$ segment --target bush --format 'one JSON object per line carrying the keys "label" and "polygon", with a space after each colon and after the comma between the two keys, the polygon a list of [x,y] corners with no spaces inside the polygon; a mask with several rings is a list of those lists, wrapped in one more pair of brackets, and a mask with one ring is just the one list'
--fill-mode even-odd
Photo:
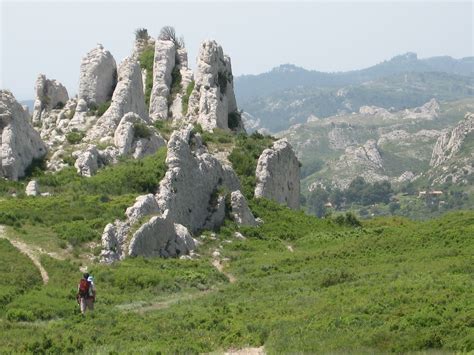
{"label": "bush", "polygon": [[108,109],[109,108],[111,104],[111,100],[109,100],[99,105],[96,112],[97,112],[97,116],[101,117]]}
{"label": "bush", "polygon": [[85,136],[85,133],[80,131],[74,130],[72,131],[67,133],[66,135],[66,139],[70,144],[74,145],[80,143]]}
{"label": "bush", "polygon": [[237,111],[235,111],[228,114],[228,125],[229,129],[233,130],[239,127],[241,122],[241,112]]}
{"label": "bush", "polygon": [[66,104],[62,102],[58,102],[53,108],[54,109],[63,109],[65,105]]}
{"label": "bush", "polygon": [[218,73],[218,84],[220,91],[220,92],[223,96],[225,94],[227,89],[228,79],[225,73],[219,72]]}
{"label": "bush", "polygon": [[193,79],[188,85],[186,89],[186,92],[182,99],[182,114],[185,115],[189,112],[188,111],[189,99],[192,92],[194,90],[195,82]]}
{"label": "bush", "polygon": [[149,35],[147,29],[145,28],[139,28],[135,30],[135,36],[136,40],[147,40],[149,39]]}
{"label": "bush", "polygon": [[138,123],[134,123],[133,127],[134,131],[134,135],[135,139],[143,139],[141,138],[147,139],[151,137],[152,133],[151,129],[145,124],[141,122],[136,122]]}
{"label": "bush", "polygon": [[172,77],[171,84],[170,93],[168,97],[168,108],[171,107],[171,106],[177,95],[182,90],[182,86],[181,84],[182,78],[179,67],[175,66],[172,71],[171,76]]}
{"label": "bush", "polygon": [[145,87],[145,102],[148,108],[149,107],[152,88],[153,86],[153,75],[154,53],[154,47],[149,47],[143,51],[140,55],[139,60],[141,68],[146,70]]}

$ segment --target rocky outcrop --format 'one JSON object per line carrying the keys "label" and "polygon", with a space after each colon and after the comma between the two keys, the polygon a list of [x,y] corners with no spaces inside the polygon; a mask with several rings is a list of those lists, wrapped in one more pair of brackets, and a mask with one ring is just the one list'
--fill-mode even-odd
{"label": "rocky outcrop", "polygon": [[231,215],[234,221],[239,225],[255,226],[257,223],[248,205],[247,201],[241,192],[237,190],[231,193],[230,199],[231,209]]}
{"label": "rocky outcrop", "polygon": [[31,180],[26,187],[25,192],[26,195],[29,196],[36,196],[40,195],[38,182],[34,180]]}
{"label": "rocky outcrop", "polygon": [[399,183],[410,182],[414,180],[415,179],[415,175],[413,172],[409,171],[405,171],[404,173],[399,176],[396,180]]}
{"label": "rocky outcrop", "polygon": [[140,67],[137,61],[132,57],[126,59],[119,65],[118,78],[118,82],[113,95],[111,105],[99,120],[95,126],[88,135],[93,139],[99,139],[102,141],[111,141],[118,126],[124,115],[131,112],[139,116],[145,122],[149,122],[149,120],[146,108]]}
{"label": "rocky outcrop", "polygon": [[90,177],[96,173],[100,166],[100,156],[98,151],[95,145],[90,145],[86,150],[74,152],[72,157],[76,157],[75,166],[79,175],[87,177]]}
{"label": "rocky outcrop", "polygon": [[103,249],[101,256],[103,262],[111,262],[125,257],[138,255],[149,256],[175,257],[187,254],[195,248],[196,244],[190,233],[194,233],[202,229],[210,229],[218,227],[223,224],[226,214],[225,191],[234,191],[234,205],[231,212],[244,224],[254,225],[255,221],[243,196],[238,192],[240,184],[233,170],[210,154],[202,143],[199,135],[194,133],[191,126],[173,133],[168,143],[168,152],[166,162],[168,170],[160,184],[156,195],[146,195],[138,198],[133,206],[126,210],[126,221],[116,221],[105,228],[102,239]]}
{"label": "rocky outcrop", "polygon": [[193,133],[191,126],[183,130],[174,132],[168,143],[168,152],[166,161],[168,170],[160,185],[157,201],[162,211],[168,209],[172,220],[185,226],[193,233],[203,228],[214,228],[223,222],[223,218],[215,219],[214,214],[221,215],[222,205],[226,205],[224,200],[219,200],[220,190],[225,189],[232,192],[241,188],[237,177],[231,167],[223,164],[213,156],[207,152],[207,149],[203,146],[199,135]]}
{"label": "rocky outcrop", "polygon": [[120,155],[123,156],[132,156],[137,159],[149,155],[154,154],[160,147],[165,146],[165,142],[163,138],[156,133],[153,128],[148,127],[143,119],[139,116],[133,113],[129,113],[123,116],[123,117],[114,133],[114,143],[117,148]]}
{"label": "rocky outcrop", "polygon": [[32,127],[30,123],[30,119],[28,114],[9,91],[4,90],[0,90],[0,176],[4,177],[8,179],[16,180],[24,175],[27,168],[33,160],[42,158],[46,155],[47,149],[40,136]]}
{"label": "rocky outcrop", "polygon": [[457,154],[465,140],[466,136],[472,132],[474,128],[474,113],[467,113],[464,119],[456,126],[453,129],[439,137],[434,147],[430,162],[430,166],[437,167]]}
{"label": "rocky outcrop", "polygon": [[331,149],[339,150],[343,150],[350,146],[358,144],[357,142],[351,134],[352,132],[351,128],[346,128],[334,126],[328,133],[329,145]]}
{"label": "rocky outcrop", "polygon": [[211,131],[215,128],[227,130],[244,131],[242,120],[237,108],[233,85],[233,78],[230,58],[223,53],[222,47],[212,40],[208,40],[201,43],[199,50],[195,75],[195,87],[189,99],[189,107],[188,112],[192,120],[200,124],[204,130]]}
{"label": "rocky outcrop", "polygon": [[474,113],[467,113],[462,121],[451,130],[439,137],[434,147],[430,163],[431,168],[427,174],[433,184],[441,184],[446,182],[450,182],[460,184],[471,184],[471,176],[474,172],[474,152],[469,148],[474,140]]}
{"label": "rocky outcrop", "polygon": [[273,200],[281,204],[284,204],[293,209],[298,209],[300,204],[300,164],[291,146],[286,139],[280,139],[273,144],[272,148],[265,149],[258,160],[256,171],[257,184],[255,190],[255,197],[262,197]]}
{"label": "rocky outcrop", "polygon": [[44,74],[40,74],[36,80],[35,89],[36,96],[34,104],[34,110],[32,118],[33,125],[41,126],[41,118],[43,110],[60,109],[66,104],[69,99],[68,93],[66,89],[62,84],[55,80],[48,80]]}
{"label": "rocky outcrop", "polygon": [[187,114],[187,110],[185,102],[186,98],[189,99],[189,95],[188,90],[192,89],[193,81],[193,74],[192,70],[188,68],[188,59],[187,52],[185,48],[178,48],[176,55],[176,65],[175,70],[179,70],[180,84],[178,87],[179,89],[176,93],[172,93],[170,100],[171,100],[171,106],[170,104],[168,115],[170,119],[175,120],[183,120]]}
{"label": "rocky outcrop", "polygon": [[155,50],[153,72],[153,85],[151,93],[149,113],[152,120],[168,119],[168,102],[171,91],[172,79],[172,73],[176,63],[176,44],[171,40],[160,40],[160,39],[155,42]]}
{"label": "rocky outcrop", "polygon": [[78,98],[86,101],[89,105],[94,104],[98,105],[107,101],[112,97],[117,81],[117,70],[116,63],[110,52],[104,49],[102,45],[99,44],[96,48],[92,49],[82,60],[80,70],[80,80],[79,85]]}

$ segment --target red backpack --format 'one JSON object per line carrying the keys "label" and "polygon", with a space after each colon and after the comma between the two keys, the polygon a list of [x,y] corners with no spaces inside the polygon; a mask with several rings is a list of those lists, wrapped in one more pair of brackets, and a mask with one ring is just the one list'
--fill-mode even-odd
{"label": "red backpack", "polygon": [[89,297],[89,294],[90,282],[85,279],[81,279],[79,286],[79,296],[82,297]]}

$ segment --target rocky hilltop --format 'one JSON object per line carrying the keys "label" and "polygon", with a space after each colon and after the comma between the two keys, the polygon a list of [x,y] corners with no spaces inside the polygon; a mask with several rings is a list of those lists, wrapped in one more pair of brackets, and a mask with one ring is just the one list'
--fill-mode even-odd
{"label": "rocky hilltop", "polygon": [[363,177],[366,182],[372,183],[386,180],[396,185],[412,181],[422,180],[433,186],[448,180],[457,183],[467,183],[473,171],[468,162],[471,157],[472,149],[468,147],[472,133],[472,114],[467,114],[464,120],[462,112],[474,110],[474,102],[467,100],[441,104],[435,100],[431,100],[420,107],[395,111],[373,106],[362,106],[357,114],[335,116],[325,119],[310,118],[307,123],[295,125],[277,136],[287,137],[296,150],[303,164],[303,192],[307,193],[319,186],[346,189],[355,177]]}
{"label": "rocky hilltop", "polygon": [[[117,65],[111,53],[100,44],[87,53],[81,61],[78,96],[70,98],[65,87],[57,81],[40,74],[35,85],[36,98],[33,115],[29,115],[8,91],[2,91],[0,111],[2,133],[1,174],[4,178],[15,180],[24,176],[29,166],[37,160],[44,160],[50,175],[73,165],[78,175],[87,178],[94,176],[102,168],[119,163],[122,159],[141,159],[154,154],[164,146],[167,150],[165,176],[155,188],[156,193],[139,196],[134,204],[125,211],[125,219],[112,221],[105,227],[102,237],[101,261],[108,263],[131,256],[183,257],[193,253],[199,243],[193,236],[203,230],[220,228],[227,216],[239,226],[254,226],[262,222],[255,218],[243,193],[240,180],[227,158],[229,151],[211,152],[201,135],[215,132],[229,135],[246,132],[244,127],[234,94],[231,61],[219,44],[209,39],[200,44],[195,73],[189,69],[186,49],[183,40],[177,38],[173,27],[164,27],[156,39],[151,38],[145,29],[137,29],[133,52]],[[254,177],[258,183],[255,189],[255,197],[271,199],[295,209],[299,208],[299,162],[290,144],[285,140],[279,140],[261,154]],[[40,187],[36,181],[31,181],[27,188],[27,195],[46,198],[39,193]]]}

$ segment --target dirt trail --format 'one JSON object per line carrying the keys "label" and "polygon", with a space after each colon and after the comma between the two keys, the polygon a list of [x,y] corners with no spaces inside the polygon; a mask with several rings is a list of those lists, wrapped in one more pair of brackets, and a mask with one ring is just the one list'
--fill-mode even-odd
{"label": "dirt trail", "polygon": [[29,257],[40,272],[42,279],[44,284],[47,284],[49,280],[49,276],[47,272],[41,264],[37,250],[23,242],[13,239],[7,237],[3,226],[0,226],[0,237],[7,240],[16,248],[21,252]]}
{"label": "dirt trail", "polygon": [[225,355],[265,355],[266,353],[263,345],[260,347],[250,347],[244,348],[237,350],[228,350],[226,353],[225,351]]}
{"label": "dirt trail", "polygon": [[237,280],[235,276],[231,274],[224,271],[224,265],[220,259],[215,258],[212,260],[212,264],[216,269],[227,277],[230,283],[235,283]]}

